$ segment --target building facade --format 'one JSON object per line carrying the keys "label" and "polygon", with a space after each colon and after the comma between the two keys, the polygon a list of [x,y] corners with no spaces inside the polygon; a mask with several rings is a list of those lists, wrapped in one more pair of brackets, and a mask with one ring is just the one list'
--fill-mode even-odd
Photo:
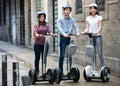
{"label": "building facade", "polygon": [[[33,48],[34,41],[32,31],[33,33],[33,28],[34,24],[38,21],[37,18],[37,12],[42,10],[46,12],[47,16],[47,22],[49,22],[51,28],[56,35],[57,33],[57,37],[51,40],[50,38],[50,45],[52,52],[59,52],[59,37],[56,23],[57,19],[61,17],[63,14],[63,6],[69,1],[69,2],[72,6],[73,10],[72,11],[71,16],[76,19],[77,23],[79,27],[80,32],[84,30],[85,28],[85,22],[86,16],[90,15],[89,14],[89,10],[88,5],[93,2],[95,2],[98,4],[100,13],[103,17],[102,36],[103,34],[103,51],[105,60],[105,64],[110,67],[112,74],[114,74],[116,76],[120,77],[120,53],[119,55],[120,49],[120,23],[120,0],[1,0],[0,1],[0,40],[15,44],[16,45],[28,47]],[[78,47],[78,49],[75,55],[74,54],[74,59],[73,61],[79,64],[83,65],[90,64],[90,58],[87,58],[85,54],[85,46],[88,40],[89,39],[85,36],[81,36],[80,38],[76,38],[75,41],[77,43]],[[97,59],[97,64],[98,62],[99,64],[99,59]],[[98,67],[99,67],[99,65],[98,63]]]}
{"label": "building facade", "polygon": [[30,45],[31,37],[31,21],[30,23],[31,19],[30,21],[31,17],[31,4],[30,0],[0,0],[0,13],[1,11],[0,17],[1,15],[0,22],[0,40],[1,40],[12,43],[18,45],[25,45],[30,46],[31,44]]}

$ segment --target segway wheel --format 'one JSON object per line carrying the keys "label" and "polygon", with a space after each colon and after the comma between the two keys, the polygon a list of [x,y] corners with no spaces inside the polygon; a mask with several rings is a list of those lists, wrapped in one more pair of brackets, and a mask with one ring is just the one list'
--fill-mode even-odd
{"label": "segway wheel", "polygon": [[55,80],[54,73],[54,69],[48,69],[47,71],[47,75],[50,76],[51,79],[49,81],[50,84],[53,84]]}
{"label": "segway wheel", "polygon": [[62,78],[62,74],[59,68],[55,68],[55,73],[54,71],[55,75],[54,73],[55,81],[55,83],[58,84],[60,83]]}
{"label": "segway wheel", "polygon": [[29,75],[30,83],[30,84],[34,85],[36,81],[36,73],[35,69],[30,69],[28,75]]}
{"label": "segway wheel", "polygon": [[88,77],[84,68],[83,75],[84,79],[87,81],[91,81],[91,78]]}
{"label": "segway wheel", "polygon": [[71,70],[71,76],[74,76],[73,80],[74,82],[78,82],[80,78],[80,72],[78,68],[76,67],[72,67]]}
{"label": "segway wheel", "polygon": [[110,69],[107,67],[103,68],[103,70],[101,72],[101,78],[103,82],[108,82],[110,79]]}

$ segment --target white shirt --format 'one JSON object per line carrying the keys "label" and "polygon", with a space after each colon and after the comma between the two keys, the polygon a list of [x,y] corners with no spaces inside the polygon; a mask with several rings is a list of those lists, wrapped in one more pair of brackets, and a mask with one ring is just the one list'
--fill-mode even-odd
{"label": "white shirt", "polygon": [[[86,20],[89,24],[88,30],[89,28],[89,33],[93,33],[98,31],[99,27],[99,21],[104,19],[103,18],[103,17],[99,15],[94,15],[96,16],[88,16],[86,19]],[[100,35],[100,33],[97,34]]]}

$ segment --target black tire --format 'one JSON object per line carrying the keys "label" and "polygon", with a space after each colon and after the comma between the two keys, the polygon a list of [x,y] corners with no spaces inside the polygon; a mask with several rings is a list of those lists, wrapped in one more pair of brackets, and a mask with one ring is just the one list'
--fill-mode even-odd
{"label": "black tire", "polygon": [[51,79],[49,81],[50,84],[53,84],[55,80],[54,73],[54,69],[48,69],[47,71],[47,75],[51,77]]}
{"label": "black tire", "polygon": [[86,74],[86,70],[84,68],[83,75],[84,79],[87,81],[91,81],[91,77],[90,79]]}
{"label": "black tire", "polygon": [[55,83],[58,84],[60,83],[62,78],[62,74],[59,68],[55,68],[54,76],[55,78]]}
{"label": "black tire", "polygon": [[36,77],[37,79],[36,74],[36,73],[35,69],[30,69],[29,72],[28,76],[29,74],[30,84],[34,85],[36,81]]}
{"label": "black tire", "polygon": [[22,85],[25,86],[30,86],[30,80],[28,76],[23,76],[21,77],[22,81]]}
{"label": "black tire", "polygon": [[103,82],[108,82],[110,79],[110,69],[107,67],[103,68],[103,70],[101,72],[101,78]]}
{"label": "black tire", "polygon": [[78,82],[80,78],[80,72],[78,68],[76,67],[72,67],[71,70],[71,75],[76,77],[74,78],[73,79],[74,82]]}

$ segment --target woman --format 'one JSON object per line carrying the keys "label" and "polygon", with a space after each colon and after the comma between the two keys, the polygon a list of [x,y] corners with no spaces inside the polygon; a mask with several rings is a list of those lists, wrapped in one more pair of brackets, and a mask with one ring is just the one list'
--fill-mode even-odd
{"label": "woman", "polygon": [[34,46],[35,60],[34,64],[35,66],[36,73],[38,76],[39,72],[39,64],[40,56],[42,53],[42,60],[43,58],[43,53],[45,41],[45,37],[43,37],[43,35],[47,35],[48,33],[53,36],[53,34],[50,29],[49,24],[45,21],[46,17],[46,14],[43,12],[39,12],[38,15],[38,24],[35,24],[34,27],[34,33],[33,31],[34,35],[34,39],[35,38],[34,42]]}
{"label": "woman", "polygon": [[93,33],[93,39],[94,47],[97,49],[98,55],[100,59],[100,64],[102,68],[104,65],[104,60],[102,50],[102,37],[100,33],[102,29],[101,27],[102,25],[102,20],[103,20],[102,16],[100,16],[98,11],[98,7],[96,3],[93,3],[89,5],[89,9],[90,13],[88,17],[86,19],[86,29],[81,33],[83,34],[88,32],[89,33]]}

